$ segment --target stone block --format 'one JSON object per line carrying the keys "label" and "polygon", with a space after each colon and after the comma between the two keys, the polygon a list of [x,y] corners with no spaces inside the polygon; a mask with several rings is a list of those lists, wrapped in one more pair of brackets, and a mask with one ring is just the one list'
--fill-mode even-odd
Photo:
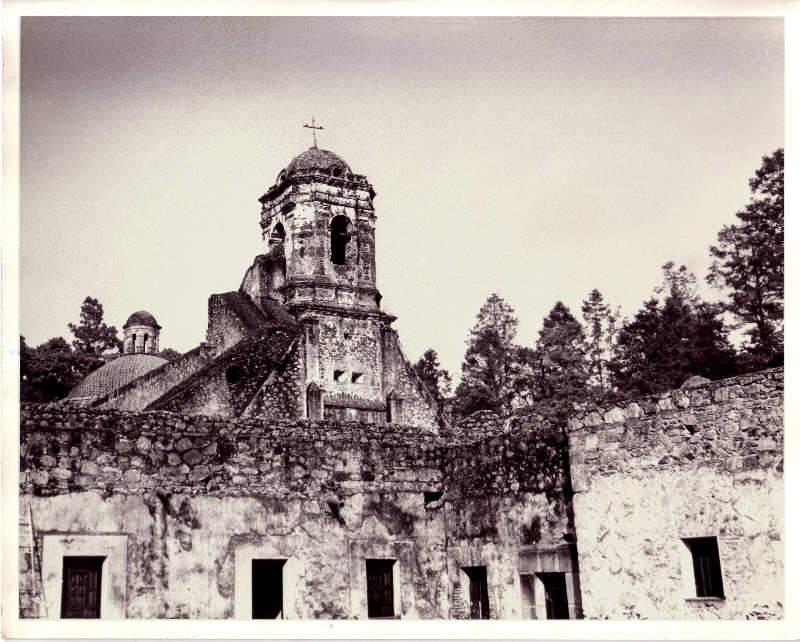
{"label": "stone block", "polygon": [[190,449],[193,445],[191,440],[185,437],[183,437],[175,444],[175,448],[178,452],[182,453]]}
{"label": "stone block", "polygon": [[50,473],[53,478],[61,481],[65,481],[71,479],[73,475],[71,471],[64,468],[59,467],[52,470]]}
{"label": "stone block", "polygon": [[136,448],[139,452],[144,453],[148,452],[151,447],[151,442],[149,438],[143,435],[137,439],[136,444]]}
{"label": "stone block", "polygon": [[203,460],[203,456],[198,449],[192,449],[183,454],[183,460],[191,466],[198,464]]}
{"label": "stone block", "polygon": [[94,476],[99,474],[100,470],[99,466],[95,463],[90,461],[85,461],[81,466],[81,474],[86,475]]}

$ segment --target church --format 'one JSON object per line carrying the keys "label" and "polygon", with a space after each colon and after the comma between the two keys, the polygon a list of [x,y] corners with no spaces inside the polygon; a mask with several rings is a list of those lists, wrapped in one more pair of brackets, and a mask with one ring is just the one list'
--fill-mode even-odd
{"label": "church", "polygon": [[677,390],[574,413],[563,425],[531,408],[502,418],[485,410],[453,423],[409,364],[377,286],[375,189],[336,154],[315,145],[288,162],[259,200],[263,246],[236,290],[209,296],[207,340],[171,362],[157,357],[160,325],[149,311],[135,311],[124,325],[124,354],[89,376],[60,404],[21,404],[20,422],[19,616],[31,619],[195,618],[200,619],[526,619],[532,636],[540,619],[781,619],[784,615],[783,369],[779,368],[719,381],[690,381]]}
{"label": "church", "polygon": [[124,355],[93,373],[69,394],[69,402],[94,407],[127,410],[164,410],[236,418],[331,419],[400,424],[435,433],[443,417],[435,399],[415,374],[391,325],[396,318],[380,309],[382,298],[376,284],[375,237],[376,215],[373,203],[375,192],[365,176],[354,173],[344,159],[315,145],[292,159],[261,198],[260,224],[264,249],[246,272],[238,290],[209,297],[207,341],[170,363],[156,357],[159,327],[153,316],[144,310],[132,314],[124,326]]}

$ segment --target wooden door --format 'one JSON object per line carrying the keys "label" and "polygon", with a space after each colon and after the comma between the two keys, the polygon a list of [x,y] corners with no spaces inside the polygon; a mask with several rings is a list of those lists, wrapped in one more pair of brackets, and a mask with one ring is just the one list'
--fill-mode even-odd
{"label": "wooden door", "polygon": [[393,568],[394,560],[367,560],[367,584],[368,618],[394,617]]}
{"label": "wooden door", "polygon": [[61,618],[100,618],[100,594],[103,557],[64,557],[63,563],[62,586],[62,597]]}

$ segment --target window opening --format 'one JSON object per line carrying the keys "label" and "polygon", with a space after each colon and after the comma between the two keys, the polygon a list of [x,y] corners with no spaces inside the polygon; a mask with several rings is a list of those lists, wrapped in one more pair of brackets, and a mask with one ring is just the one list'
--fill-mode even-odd
{"label": "window opening", "polygon": [[357,383],[360,379],[362,377],[363,373],[357,372],[353,372],[351,376],[351,379],[352,383]]}
{"label": "window opening", "polygon": [[489,619],[489,605],[486,566],[475,566],[473,567],[467,567],[463,569],[467,575],[469,579],[470,619]]}
{"label": "window opening", "polygon": [[569,612],[566,588],[565,574],[557,572],[550,572],[546,573],[538,573],[537,576],[541,581],[544,589],[545,609],[547,619],[569,619]]}
{"label": "window opening", "polygon": [[381,559],[377,560],[366,560],[367,582],[368,617],[373,618],[391,618],[395,615],[394,608],[393,567],[395,560]]}
{"label": "window opening", "polygon": [[149,335],[147,333],[144,335],[143,348],[143,352],[147,352],[148,344],[147,346],[148,342]]}
{"label": "window opening", "polygon": [[229,384],[236,384],[240,379],[242,375],[242,368],[236,365],[231,365],[226,371],[226,378]]}
{"label": "window opening", "polygon": [[283,618],[283,568],[286,560],[278,559],[252,559],[252,619],[274,619]]}
{"label": "window opening", "polygon": [[343,373],[344,375],[344,371],[335,369],[333,372],[333,377],[334,381],[340,381],[340,378]]}
{"label": "window opening", "polygon": [[100,618],[100,597],[103,557],[64,556],[63,561],[61,618]]}
{"label": "window opening", "polygon": [[336,216],[331,223],[331,259],[334,264],[344,265],[346,261],[346,251],[347,245],[350,239],[350,233],[349,231],[350,223],[348,218],[344,216]]}
{"label": "window opening", "polygon": [[691,552],[697,597],[713,597],[724,598],[722,579],[717,540],[717,537],[701,537],[697,538],[688,538],[683,540]]}
{"label": "window opening", "polygon": [[280,242],[284,242],[286,234],[282,223],[278,222],[274,228],[270,239],[271,241]]}
{"label": "window opening", "polygon": [[443,491],[424,491],[424,504],[426,505],[439,500],[443,495]]}
{"label": "window opening", "polygon": [[134,332],[131,336],[131,352],[134,353],[136,352],[136,335]]}

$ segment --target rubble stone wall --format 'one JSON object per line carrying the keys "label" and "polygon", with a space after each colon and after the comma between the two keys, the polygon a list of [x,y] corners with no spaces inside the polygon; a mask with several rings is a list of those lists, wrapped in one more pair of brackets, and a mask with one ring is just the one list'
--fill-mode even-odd
{"label": "rubble stone wall", "polygon": [[114,595],[124,595],[125,617],[216,618],[247,617],[247,560],[258,557],[285,559],[286,618],[366,618],[365,559],[397,559],[398,615],[404,618],[468,617],[469,583],[464,567],[486,565],[491,617],[515,618],[523,615],[517,560],[521,554],[562,546],[569,531],[566,504],[559,487],[565,471],[549,436],[530,433],[493,438],[470,447],[402,426],[256,419],[231,421],[165,412],[130,413],[60,406],[23,405],[21,416],[21,616],[58,618],[57,589],[59,564],[42,557],[53,540],[66,546],[112,536],[125,536],[125,583]]}
{"label": "rubble stone wall", "polygon": [[[570,420],[569,432],[571,477],[575,493],[573,500],[584,609],[587,617],[698,619],[774,618],[783,616],[784,593],[783,383],[782,368],[677,390],[578,415]],[[718,544],[725,600],[697,600],[690,554],[684,538],[715,536]]]}

